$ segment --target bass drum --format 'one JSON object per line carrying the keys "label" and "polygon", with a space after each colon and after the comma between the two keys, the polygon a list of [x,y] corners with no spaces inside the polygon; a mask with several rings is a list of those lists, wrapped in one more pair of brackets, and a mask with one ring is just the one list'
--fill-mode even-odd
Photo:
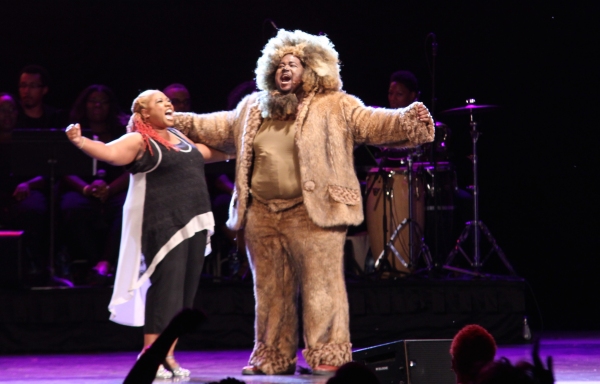
{"label": "bass drum", "polygon": [[[367,176],[366,218],[370,244],[373,257],[376,261],[396,229],[404,219],[408,218],[409,208],[408,180],[406,173],[406,167],[402,168],[391,168],[383,169],[381,173],[377,168],[371,170]],[[425,201],[426,197],[424,183],[423,172],[417,169],[413,174],[413,210],[412,215],[415,226],[413,233],[413,250],[415,257],[421,248],[421,241],[425,220]],[[400,255],[400,260],[390,249],[386,249],[385,257],[393,269],[403,273],[411,273],[412,267],[409,258],[409,228],[407,223],[394,239],[393,245]],[[384,228],[388,229],[384,240]],[[384,178],[386,183],[387,188],[384,188]]]}

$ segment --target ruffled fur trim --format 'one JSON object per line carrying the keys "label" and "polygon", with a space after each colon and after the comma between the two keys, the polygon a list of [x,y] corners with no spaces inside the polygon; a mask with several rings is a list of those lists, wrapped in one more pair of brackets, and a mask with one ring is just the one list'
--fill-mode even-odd
{"label": "ruffled fur trim", "polygon": [[297,360],[297,356],[292,359],[286,357],[281,354],[274,348],[268,346],[261,342],[257,342],[248,363],[258,368],[264,373],[268,375],[273,375],[294,372]]}
{"label": "ruffled fur trim", "polygon": [[424,143],[433,142],[435,135],[435,126],[433,121],[431,118],[425,123],[421,122],[418,117],[416,105],[418,103],[413,103],[412,105],[406,108],[410,108],[406,115],[406,120],[405,124],[406,128],[406,135],[409,142],[413,146],[419,145]]}
{"label": "ruffled fur trim", "polygon": [[269,118],[277,120],[284,120],[293,119],[296,115],[299,103],[297,96],[293,93],[283,95],[278,91],[274,91],[261,94],[258,99],[263,118]]}
{"label": "ruffled fur trim", "polygon": [[320,365],[329,365],[338,367],[352,360],[351,343],[341,343],[337,344],[329,343],[318,347],[303,350],[302,352],[305,359],[312,369],[314,369]]}

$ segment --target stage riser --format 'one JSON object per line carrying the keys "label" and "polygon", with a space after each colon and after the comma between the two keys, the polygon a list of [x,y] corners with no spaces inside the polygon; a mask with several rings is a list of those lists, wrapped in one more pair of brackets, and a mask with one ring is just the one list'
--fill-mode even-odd
{"label": "stage riser", "polygon": [[[520,281],[431,281],[413,282],[400,280],[369,283],[355,283],[347,285],[351,313],[350,323],[353,347],[358,348],[404,339],[450,338],[464,325],[474,323],[484,326],[501,342],[522,342],[522,317],[526,314],[524,283]],[[107,305],[111,295],[111,289],[91,288],[36,291],[0,291],[0,301],[4,309],[0,312],[0,353],[69,352],[135,350],[141,348],[143,329],[121,326],[108,321]],[[217,283],[203,282],[200,287],[196,305],[206,312],[208,319],[197,331],[181,339],[178,346],[183,349],[228,348],[250,348],[253,343],[254,301],[252,287],[250,283]]]}

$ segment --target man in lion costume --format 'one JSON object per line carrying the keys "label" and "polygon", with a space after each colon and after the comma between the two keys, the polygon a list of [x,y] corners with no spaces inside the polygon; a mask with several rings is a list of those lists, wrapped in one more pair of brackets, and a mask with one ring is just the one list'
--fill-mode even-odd
{"label": "man in lion costume", "polygon": [[253,273],[255,298],[255,346],[243,374],[293,374],[296,368],[298,339],[298,302],[301,297],[305,348],[302,354],[315,374],[330,374],[351,359],[348,302],[343,273],[343,250],[347,227],[364,221],[360,187],[353,165],[353,148],[357,144],[414,146],[434,140],[434,126],[430,114],[421,102],[396,110],[365,107],[360,100],[342,91],[338,55],[327,36],[315,36],[299,31],[279,30],[278,34],[267,43],[257,64],[256,81],[259,91],[244,98],[234,110],[206,114],[176,113],[175,126],[194,141],[237,155],[236,180],[228,225],[233,230],[244,228],[246,245]]}

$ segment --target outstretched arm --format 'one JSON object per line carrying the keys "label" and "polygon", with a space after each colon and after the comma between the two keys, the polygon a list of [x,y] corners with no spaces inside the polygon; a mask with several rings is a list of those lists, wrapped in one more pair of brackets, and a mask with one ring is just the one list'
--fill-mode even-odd
{"label": "outstretched arm", "polygon": [[358,144],[365,143],[373,145],[384,145],[415,146],[434,140],[434,123],[426,107],[421,102],[416,102],[405,108],[393,109],[365,107],[361,101],[347,94],[342,100],[342,107],[347,118],[354,135],[354,141]]}
{"label": "outstretched arm", "polygon": [[219,150],[231,153],[235,150],[235,143],[236,137],[240,134],[239,130],[243,129],[241,122],[245,121],[251,108],[256,107],[256,103],[257,93],[246,96],[234,110],[202,114],[190,113],[174,113],[174,123],[173,127],[177,129],[196,143],[202,143]]}
{"label": "outstretched arm", "polygon": [[185,113],[174,113],[174,128],[178,129],[195,143],[203,143],[213,148],[230,151],[234,149],[234,143],[233,126],[235,119],[232,110],[228,112],[218,112],[205,114]]}
{"label": "outstretched arm", "polygon": [[124,135],[118,139],[105,144],[103,142],[91,140],[81,135],[81,129],[79,124],[72,124],[67,127],[65,131],[70,141],[88,155],[94,158],[117,166],[129,164],[141,155],[144,150],[144,142],[140,133],[129,133]]}

